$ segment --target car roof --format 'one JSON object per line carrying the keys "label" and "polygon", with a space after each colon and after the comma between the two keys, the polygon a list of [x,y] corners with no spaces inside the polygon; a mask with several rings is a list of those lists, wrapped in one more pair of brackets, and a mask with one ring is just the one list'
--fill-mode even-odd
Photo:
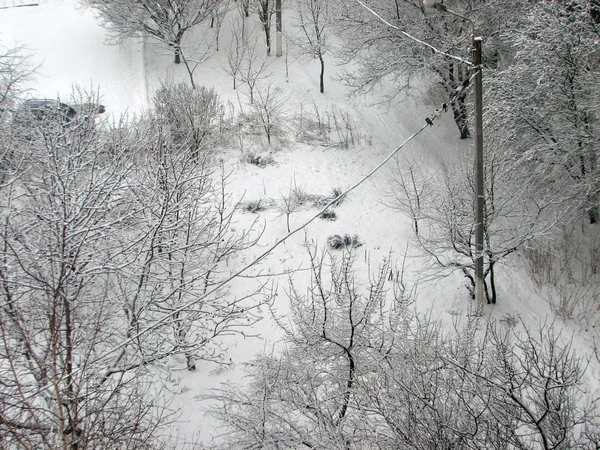
{"label": "car roof", "polygon": [[40,109],[53,109],[57,108],[61,110],[71,117],[77,114],[76,110],[68,104],[63,103],[56,99],[26,99],[23,104],[25,108],[33,110]]}

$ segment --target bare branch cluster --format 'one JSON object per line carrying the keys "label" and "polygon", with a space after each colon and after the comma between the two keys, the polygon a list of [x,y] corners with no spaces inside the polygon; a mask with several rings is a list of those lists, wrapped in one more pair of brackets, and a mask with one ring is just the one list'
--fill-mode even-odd
{"label": "bare branch cluster", "polygon": [[[269,300],[269,292],[258,289],[236,294],[215,287],[230,274],[226,266],[229,257],[255,244],[249,233],[232,231],[236,207],[227,195],[227,174],[213,161],[212,152],[204,150],[209,135],[217,128],[221,107],[213,92],[196,90],[196,110],[183,109],[193,121],[187,129],[168,114],[179,91],[166,89],[160,95],[161,121],[150,116],[136,122],[124,121],[113,126],[93,120],[62,121],[62,117],[49,115],[19,124],[26,131],[12,139],[12,162],[18,165],[18,175],[0,189],[1,214],[0,247],[0,444],[9,448],[154,448],[160,445],[174,414],[159,387],[157,367],[179,364],[182,357],[188,370],[194,370],[200,360],[223,362],[226,351],[218,337],[239,333],[246,335],[258,318],[258,307]],[[98,98],[88,96],[72,99],[71,104],[98,104]]]}
{"label": "bare branch cluster", "polygon": [[249,383],[243,387],[230,385],[214,392],[212,398],[218,404],[210,411],[225,424],[225,444],[249,448],[315,448],[350,449],[373,448],[387,449],[432,448],[592,448],[596,438],[599,413],[592,398],[588,402],[579,390],[585,367],[550,324],[538,332],[492,323],[479,327],[475,321],[456,327],[456,332],[444,333],[437,322],[416,313],[411,306],[411,292],[401,277],[396,281],[389,282],[390,261],[385,261],[367,286],[361,287],[354,272],[355,257],[348,253],[326,265],[323,258],[311,250],[312,284],[306,293],[298,292],[292,282],[289,291],[291,310],[288,320],[281,318],[279,322],[286,334],[284,346],[257,359],[248,367]]}

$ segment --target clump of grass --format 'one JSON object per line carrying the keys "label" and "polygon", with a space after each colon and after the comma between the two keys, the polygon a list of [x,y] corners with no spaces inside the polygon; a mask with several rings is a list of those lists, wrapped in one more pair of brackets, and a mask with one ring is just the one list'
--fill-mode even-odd
{"label": "clump of grass", "polygon": [[266,202],[262,199],[257,200],[249,201],[241,205],[243,210],[244,211],[250,213],[257,213],[266,210],[268,206]]}
{"label": "clump of grass", "polygon": [[331,205],[335,207],[336,207],[340,205],[344,200],[346,195],[342,195],[344,191],[340,188],[333,188],[329,197],[330,201],[335,199],[335,202]]}
{"label": "clump of grass", "polygon": [[309,194],[303,187],[299,186],[295,186],[291,191],[291,195],[296,203],[301,206],[304,206],[308,204],[316,204],[323,197],[313,194]]}
{"label": "clump of grass", "polygon": [[357,235],[352,236],[348,234],[344,234],[344,236],[336,235],[338,234],[327,237],[327,243],[330,248],[334,250],[338,250],[346,248],[358,248],[364,244],[360,241]]}
{"label": "clump of grass", "polygon": [[[329,195],[321,196],[314,196],[315,198],[314,206],[318,208],[322,208],[331,203],[330,206],[335,207],[339,206],[345,199],[345,195],[342,195],[344,191],[340,188],[333,188]],[[332,203],[330,202],[335,201]]]}
{"label": "clump of grass", "polygon": [[256,154],[251,152],[246,154],[242,157],[242,161],[256,166],[261,168],[265,168],[266,166],[275,164],[275,161],[271,155],[267,154]]}
{"label": "clump of grass", "polygon": [[319,217],[320,218],[324,220],[334,221],[337,219],[337,215],[335,211],[330,209],[327,209],[321,213]]}

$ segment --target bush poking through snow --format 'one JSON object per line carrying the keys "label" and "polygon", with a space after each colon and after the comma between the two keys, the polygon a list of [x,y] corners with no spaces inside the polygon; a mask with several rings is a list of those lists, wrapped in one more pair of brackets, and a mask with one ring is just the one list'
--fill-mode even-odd
{"label": "bush poking through snow", "polygon": [[295,136],[298,140],[308,142],[320,142],[323,146],[330,147],[336,146],[345,149],[358,145],[362,142],[370,143],[370,138],[361,128],[351,114],[332,107],[330,111],[326,110],[320,110],[317,105],[313,103],[312,108],[305,108],[302,102],[299,107],[299,111],[292,119],[296,126]]}
{"label": "bush poking through snow", "polygon": [[295,186],[291,191],[292,196],[298,205],[306,205],[309,203],[316,205],[323,198],[314,194],[310,194],[301,186]]}
{"label": "bush poking through snow", "polygon": [[242,209],[247,212],[252,213],[256,213],[267,210],[268,208],[268,204],[262,199],[258,199],[260,200],[256,200],[250,201],[242,205]]}
{"label": "bush poking through snow", "polygon": [[330,248],[334,250],[340,250],[346,248],[357,248],[363,245],[363,243],[359,241],[358,235],[351,236],[348,234],[344,234],[344,236],[336,235],[338,234],[327,237],[327,243]]}
{"label": "bush poking through snow", "polygon": [[337,219],[337,215],[335,211],[330,209],[326,209],[319,217],[322,219],[331,221],[335,221]]}
{"label": "bush poking through snow", "polygon": [[242,161],[256,166],[262,168],[264,168],[269,165],[274,165],[275,161],[270,154],[262,154],[248,153],[243,156]]}
{"label": "bush poking through snow", "polygon": [[224,110],[218,95],[215,91],[201,86],[195,89],[184,83],[164,84],[156,92],[153,99],[153,103],[156,116],[167,128],[174,142],[189,150],[196,160],[200,154],[209,151],[216,137],[222,134],[224,123]]}
{"label": "bush poking through snow", "polygon": [[343,196],[343,190],[340,188],[333,188],[331,192],[331,200],[335,200],[335,202],[331,205],[335,207],[336,207],[340,205],[344,200],[346,196],[345,193]]}

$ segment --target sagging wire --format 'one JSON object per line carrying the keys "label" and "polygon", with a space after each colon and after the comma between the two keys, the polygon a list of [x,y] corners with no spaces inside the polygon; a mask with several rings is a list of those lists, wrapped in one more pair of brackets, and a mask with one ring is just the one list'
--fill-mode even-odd
{"label": "sagging wire", "polygon": [[[282,239],[278,240],[254,260],[202,295],[176,308],[155,322],[113,347],[105,351],[86,364],[88,366],[95,364],[107,358],[118,351],[133,343],[141,337],[151,331],[162,326],[177,315],[193,306],[195,304],[204,300],[208,297],[224,287],[232,281],[243,274],[252,267],[265,259],[278,247],[294,235],[303,230],[310,224],[322,215],[323,212],[357,188],[377,172],[392,158],[411,141],[429,127],[428,122],[407,138],[370,171],[353,185],[331,200],[325,206],[309,219],[301,225],[287,234]],[[32,393],[23,399],[23,401],[29,400],[43,391],[40,389],[38,392]],[[71,376],[81,371],[81,366],[73,369],[70,375]]]}
{"label": "sagging wire", "polygon": [[481,67],[472,66],[472,73],[470,77],[465,79],[459,87],[455,89],[452,97],[447,101],[442,103],[439,108],[436,108],[433,114],[425,118],[425,121],[428,126],[433,126],[434,122],[440,118],[442,114],[448,111],[448,106],[455,102],[459,96],[464,94],[472,85],[473,87],[472,81],[477,75],[481,71]]}
{"label": "sagging wire", "polygon": [[[453,96],[447,102],[443,102],[430,116],[426,117],[424,125],[407,138],[378,164],[364,176],[353,185],[331,200],[313,216],[301,225],[287,234],[282,239],[278,240],[254,260],[201,296],[176,308],[155,322],[108,350],[99,355],[86,365],[95,364],[124,348],[149,332],[163,325],[169,320],[197,303],[202,301],[222,288],[254,266],[265,259],[279,246],[291,237],[304,229],[318,218],[330,207],[361,185],[378,171],[392,158],[411,141],[433,124],[443,113],[448,111],[448,105],[455,101],[461,95],[472,86],[471,82],[482,68],[471,65],[473,70],[473,74],[456,89]],[[23,401],[27,401],[42,392],[41,388],[40,390],[27,396]],[[70,377],[79,372],[83,368],[77,367],[71,372]]]}

